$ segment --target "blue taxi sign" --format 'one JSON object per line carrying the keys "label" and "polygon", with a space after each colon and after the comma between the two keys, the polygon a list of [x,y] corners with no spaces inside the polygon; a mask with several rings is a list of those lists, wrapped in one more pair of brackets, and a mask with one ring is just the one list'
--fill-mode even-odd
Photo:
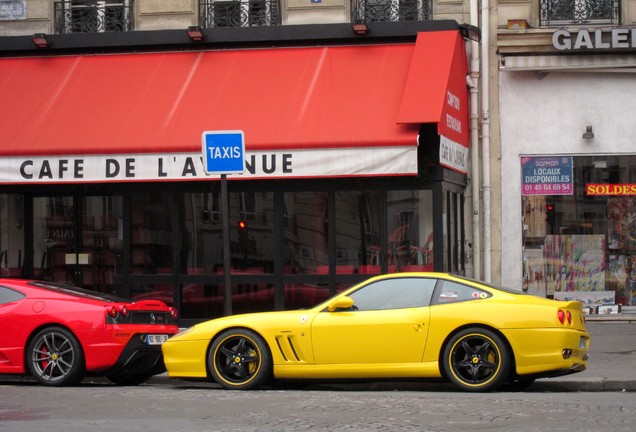
{"label": "blue taxi sign", "polygon": [[244,173],[244,167],[245,145],[243,131],[237,130],[229,130],[227,131],[205,131],[202,135],[202,151],[204,167],[207,174],[227,174]]}

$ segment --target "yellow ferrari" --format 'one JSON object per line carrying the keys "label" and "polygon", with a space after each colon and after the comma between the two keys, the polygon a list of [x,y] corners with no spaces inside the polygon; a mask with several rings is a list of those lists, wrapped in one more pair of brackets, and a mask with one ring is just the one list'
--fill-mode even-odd
{"label": "yellow ferrari", "polygon": [[448,380],[464,391],[492,391],[504,385],[522,388],[532,384],[536,378],[558,376],[586,370],[590,340],[580,302],[550,300],[443,273],[397,273],[374,277],[339,294],[312,309],[236,315],[207,321],[187,329],[164,342],[162,349],[169,377],[189,379],[212,379],[227,389],[254,389],[273,379],[408,379],[434,378]]}

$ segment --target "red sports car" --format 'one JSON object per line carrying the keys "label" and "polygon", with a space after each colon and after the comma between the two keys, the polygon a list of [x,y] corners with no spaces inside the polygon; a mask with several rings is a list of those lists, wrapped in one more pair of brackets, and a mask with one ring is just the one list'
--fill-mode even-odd
{"label": "red sports car", "polygon": [[42,384],[54,386],[72,385],[78,383],[86,376],[104,376],[116,384],[131,385],[143,383],[155,375],[165,371],[161,348],[162,343],[177,332],[176,310],[159,301],[147,300],[136,302],[60,283],[10,279],[0,279],[0,374],[31,374]]}

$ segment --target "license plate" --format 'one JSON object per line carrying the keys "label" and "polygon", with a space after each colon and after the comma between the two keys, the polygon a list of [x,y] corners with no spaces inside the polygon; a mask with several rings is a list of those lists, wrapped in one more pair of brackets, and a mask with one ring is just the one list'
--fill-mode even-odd
{"label": "license plate", "polygon": [[149,345],[160,345],[168,339],[168,335],[164,334],[154,334],[152,335],[150,334],[146,336],[146,344]]}
{"label": "license plate", "polygon": [[580,343],[579,345],[580,349],[585,349],[586,347],[586,338],[584,337],[580,337]]}

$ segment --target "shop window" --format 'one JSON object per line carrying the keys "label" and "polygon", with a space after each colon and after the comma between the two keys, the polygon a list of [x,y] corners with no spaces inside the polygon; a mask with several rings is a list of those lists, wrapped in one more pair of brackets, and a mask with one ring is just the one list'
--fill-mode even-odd
{"label": "shop window", "polygon": [[0,276],[5,277],[13,277],[24,276],[24,199],[22,195],[4,194],[0,194]]}
{"label": "shop window", "polygon": [[132,250],[131,259],[132,274],[168,274],[173,273],[173,195],[166,193],[156,194],[140,194],[132,195],[131,212],[132,216],[131,225]]}
{"label": "shop window", "polygon": [[379,250],[381,243],[382,200],[384,195],[378,192],[346,191],[335,192],[335,229],[336,235],[335,239],[336,247],[335,252],[336,274],[350,274],[354,273],[373,274],[380,274]]}
{"label": "shop window", "polygon": [[[180,317],[184,319],[210,319],[224,316],[225,291],[222,283],[191,283],[181,286],[181,302]],[[232,282],[232,313],[237,314],[270,311],[274,310],[274,301],[275,293],[274,284],[256,280],[245,282]],[[152,293],[152,298],[161,298],[159,289]],[[171,291],[166,297],[172,300]]]}
{"label": "shop window", "polygon": [[265,26],[280,25],[280,5],[278,0],[199,0],[200,20],[200,25],[204,28]]}
{"label": "shop window", "polygon": [[328,216],[327,212],[328,192],[289,192],[284,194],[284,207],[283,211],[284,225],[284,274],[328,274]]}
{"label": "shop window", "polygon": [[132,9],[134,0],[71,0],[69,1],[55,1],[55,11],[56,33],[90,33],[124,31],[132,31],[132,20],[133,14]]}
{"label": "shop window", "polygon": [[[541,166],[543,170],[534,172],[537,176],[531,177],[532,172],[524,168],[524,178],[522,188],[524,291],[544,297],[567,298],[578,299],[591,306],[607,303],[614,304],[636,304],[636,168],[636,156],[594,156],[552,157],[524,158],[525,167],[529,162],[534,167]],[[558,180],[571,177],[565,184]],[[569,163],[572,167],[571,173],[566,169]],[[548,164],[551,171],[546,171]]]}
{"label": "shop window", "polygon": [[256,275],[268,273],[273,273],[275,252],[274,247],[274,192],[241,192],[239,193],[230,193],[230,246],[232,274],[251,274]]}
{"label": "shop window", "polygon": [[433,214],[432,191],[410,191],[389,191],[387,198],[387,215],[388,237],[386,242],[388,265],[389,272],[408,271],[433,271]]}

